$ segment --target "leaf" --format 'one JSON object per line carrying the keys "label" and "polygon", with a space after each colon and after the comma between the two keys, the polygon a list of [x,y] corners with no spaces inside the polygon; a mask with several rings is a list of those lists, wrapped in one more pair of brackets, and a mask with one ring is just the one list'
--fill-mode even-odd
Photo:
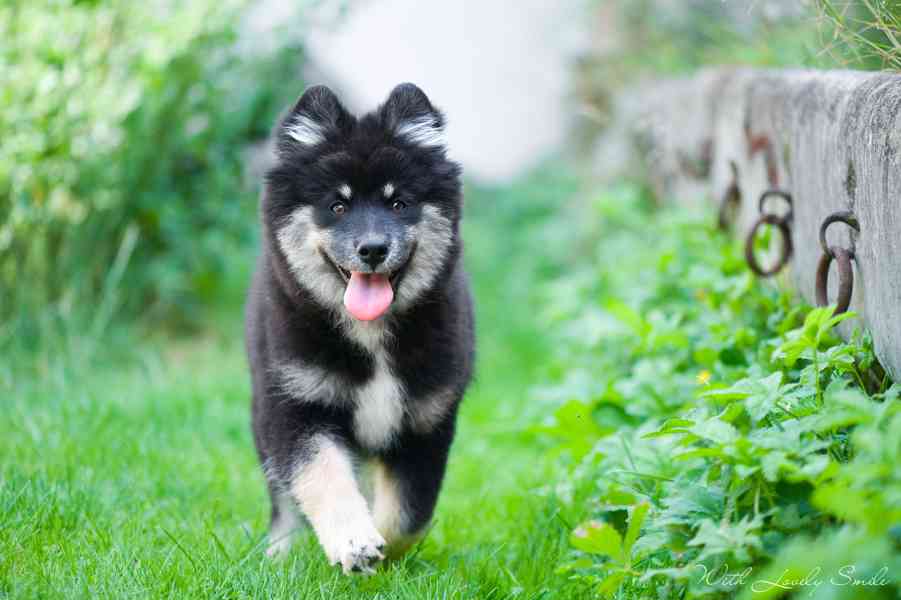
{"label": "leaf", "polygon": [[643,438],[647,439],[676,434],[685,434],[691,432],[687,429],[695,425],[694,421],[688,419],[678,418],[672,418],[664,422],[658,430],[644,435]]}
{"label": "leaf", "polygon": [[604,510],[616,510],[630,507],[635,503],[636,499],[634,495],[617,487],[613,487],[605,493],[601,495],[598,500]]}
{"label": "leaf", "polygon": [[744,353],[739,349],[733,346],[722,349],[719,354],[719,358],[725,365],[732,366],[747,365],[747,360]]}
{"label": "leaf", "polygon": [[597,591],[603,598],[611,598],[627,575],[626,571],[616,570],[606,577],[600,584],[597,589]]}
{"label": "leaf", "polygon": [[[681,481],[669,495],[662,498],[663,508],[655,519],[655,531],[661,526],[680,526],[695,523],[705,517],[715,519],[721,516],[725,503],[725,491],[715,485],[711,487],[696,485],[691,485],[689,481]],[[636,545],[643,545],[646,539],[653,532],[646,532]]]}
{"label": "leaf", "polygon": [[748,397],[752,393],[748,388],[748,379],[743,379],[728,387],[722,388],[709,389],[700,395],[701,398],[717,400],[718,401],[724,401],[740,400]]}
{"label": "leaf", "polygon": [[732,424],[739,418],[743,416],[744,412],[744,408],[741,404],[735,403],[728,406],[717,417],[726,422]]}
{"label": "leaf", "polygon": [[[824,334],[843,321],[858,316],[852,311],[846,311],[846,312],[833,316],[821,323],[818,333],[818,339]],[[834,310],[834,305],[831,309]]]}
{"label": "leaf", "polygon": [[543,426],[535,429],[543,433],[554,436],[562,440],[562,445],[571,451],[575,459],[579,459],[590,451],[596,440],[606,433],[595,421],[589,405],[576,400],[570,400],[558,408],[554,413],[554,424],[550,426]]}
{"label": "leaf", "polygon": [[876,524],[882,517],[873,514],[872,498],[862,491],[851,489],[842,483],[830,483],[819,486],[812,496],[811,501],[813,505],[844,520],[864,524]]}
{"label": "leaf", "polygon": [[640,534],[641,528],[650,506],[646,501],[635,506],[631,512],[625,537],[623,543],[623,554],[624,558],[629,559],[631,555],[631,550]]}
{"label": "leaf", "polygon": [[720,444],[728,444],[734,442],[739,438],[739,434],[735,427],[728,423],[723,421],[716,417],[713,417],[691,427],[691,432],[700,437],[714,442]]}
{"label": "leaf", "polygon": [[766,480],[771,482],[775,482],[779,480],[779,473],[784,468],[788,469],[794,466],[788,460],[785,452],[777,451],[769,451],[761,458],[761,465],[762,471]]}
{"label": "leaf", "polygon": [[558,408],[554,413],[554,417],[557,424],[563,429],[581,433],[592,432],[598,429],[591,416],[590,407],[582,402],[575,400],[571,400]]}
{"label": "leaf", "polygon": [[776,372],[765,378],[757,381],[752,384],[753,391],[746,399],[744,403],[745,408],[749,415],[755,422],[759,422],[771,413],[776,411],[780,397],[780,387],[782,379],[782,372]]}
{"label": "leaf", "polygon": [[799,358],[807,351],[813,349],[813,342],[808,338],[800,336],[789,339],[777,348],[773,355],[773,359],[781,359],[789,367],[793,367]]}
{"label": "leaf", "polygon": [[815,430],[819,432],[827,432],[843,427],[868,423],[874,421],[879,411],[879,406],[865,397],[860,391],[846,388],[846,383],[837,380],[829,385],[824,394],[824,408],[815,420]]}
{"label": "leaf", "polygon": [[695,458],[703,458],[714,457],[721,458],[725,456],[723,452],[720,448],[699,448],[696,449],[677,454],[675,454],[673,458],[677,460],[689,460]]}
{"label": "leaf", "polygon": [[817,332],[820,331],[825,323],[830,320],[835,310],[835,306],[827,306],[813,309],[808,314],[802,326],[802,330],[807,337],[814,338]]}
{"label": "leaf", "polygon": [[627,326],[638,336],[643,339],[651,332],[651,325],[645,321],[640,314],[624,303],[617,300],[611,300],[605,306],[606,311],[612,315],[623,324]]}
{"label": "leaf", "polygon": [[776,330],[779,335],[785,335],[790,330],[796,327],[796,323],[799,316],[804,309],[804,306],[796,306],[790,310],[778,325]]}
{"label": "leaf", "polygon": [[723,522],[718,524],[709,519],[703,520],[694,538],[688,542],[688,546],[699,546],[703,549],[696,560],[701,561],[709,557],[734,555],[740,562],[747,562],[751,560],[751,551],[762,549],[762,543],[758,534],[763,522],[762,515],[751,518],[750,515],[735,523]]}
{"label": "leaf", "polygon": [[825,353],[825,361],[827,366],[843,372],[852,372],[855,364],[855,347],[847,345],[839,345],[829,348]]}
{"label": "leaf", "polygon": [[623,553],[622,540],[619,533],[614,527],[607,523],[599,521],[589,521],[576,529],[570,536],[571,545],[584,552],[606,556],[618,562],[623,563]]}
{"label": "leaf", "polygon": [[695,362],[702,366],[709,367],[713,367],[718,356],[718,352],[712,347],[696,347],[692,353],[692,357]]}

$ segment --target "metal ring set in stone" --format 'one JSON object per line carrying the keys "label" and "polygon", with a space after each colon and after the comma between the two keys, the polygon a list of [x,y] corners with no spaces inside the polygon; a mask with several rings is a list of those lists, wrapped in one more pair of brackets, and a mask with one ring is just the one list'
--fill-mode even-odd
{"label": "metal ring set in stone", "polygon": [[839,285],[835,314],[844,313],[849,307],[853,290],[853,272],[851,262],[854,257],[854,252],[838,246],[829,246],[826,239],[826,232],[830,224],[837,222],[844,223],[856,231],[860,231],[859,221],[851,211],[839,211],[828,216],[823,222],[820,228],[819,238],[823,253],[819,261],[816,274],[816,298],[818,306],[825,306],[829,305],[828,296],[828,281],[830,265],[834,259],[837,263],[839,279]]}
{"label": "metal ring set in stone", "polygon": [[[763,277],[769,277],[779,272],[790,259],[793,251],[791,236],[790,225],[792,218],[792,199],[790,194],[782,190],[773,189],[765,191],[759,199],[759,215],[748,234],[745,245],[745,256],[749,266],[756,275]],[[760,267],[754,252],[754,243],[759,228],[766,224],[777,227],[783,238],[782,250],[776,262],[768,268]],[[781,197],[787,204],[790,209],[782,216],[772,213],[764,213],[764,206],[767,199],[772,196]]]}

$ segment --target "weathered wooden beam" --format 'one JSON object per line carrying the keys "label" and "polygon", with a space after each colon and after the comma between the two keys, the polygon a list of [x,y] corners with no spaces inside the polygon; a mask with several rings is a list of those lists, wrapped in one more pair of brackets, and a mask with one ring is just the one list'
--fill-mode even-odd
{"label": "weathered wooden beam", "polygon": [[[789,265],[790,278],[807,301],[816,302],[815,277],[823,251],[818,240],[820,226],[831,213],[849,210],[859,221],[859,232],[839,222],[828,228],[828,243],[854,251],[851,308],[861,316],[857,324],[871,331],[877,355],[895,380],[901,380],[901,121],[901,74],[830,71],[724,69],[705,71],[694,77],[650,86],[642,118],[637,120],[639,138],[645,140],[647,164],[660,193],[682,197],[700,181],[706,181],[708,197],[719,204],[733,185],[740,191],[741,200],[734,226],[735,234],[744,236],[758,215],[758,199],[766,189],[779,188],[793,196],[791,235],[794,253]],[[834,264],[830,272],[829,299],[835,302],[838,280]],[[841,333],[848,335],[856,323],[842,324]]]}

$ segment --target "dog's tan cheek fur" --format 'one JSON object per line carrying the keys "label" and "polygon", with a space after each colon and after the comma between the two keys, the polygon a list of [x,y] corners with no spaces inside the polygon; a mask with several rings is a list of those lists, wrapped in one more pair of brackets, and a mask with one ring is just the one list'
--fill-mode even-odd
{"label": "dog's tan cheek fur", "polygon": [[318,300],[326,306],[335,308],[340,307],[343,298],[344,286],[331,271],[331,267],[320,256],[320,248],[328,245],[329,232],[319,228],[313,223],[313,207],[305,206],[296,209],[278,230],[276,235],[279,246],[286,259],[291,270],[297,281],[311,291]]}
{"label": "dog's tan cheek fur", "polygon": [[451,221],[440,213],[439,209],[430,205],[424,205],[421,221],[411,229],[410,236],[417,242],[416,251],[410,260],[406,274],[397,292],[395,301],[400,308],[410,307],[426,291],[432,286],[451,249],[453,242]]}

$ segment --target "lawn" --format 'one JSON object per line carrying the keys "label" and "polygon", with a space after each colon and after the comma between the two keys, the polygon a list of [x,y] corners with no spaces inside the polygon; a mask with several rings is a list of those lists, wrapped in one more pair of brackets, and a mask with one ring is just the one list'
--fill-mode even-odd
{"label": "lawn", "polygon": [[[88,357],[65,350],[38,368],[22,369],[11,356],[0,371],[5,408],[0,415],[0,504],[0,598],[243,597],[276,598],[572,598],[555,573],[578,515],[569,513],[546,489],[558,477],[558,462],[528,432],[538,416],[530,407],[529,389],[545,370],[551,339],[537,316],[536,289],[556,272],[552,260],[535,251],[546,216],[573,192],[573,182],[564,176],[543,176],[503,189],[471,191],[467,198],[467,257],[478,301],[479,362],[477,379],[463,406],[444,490],[428,537],[403,560],[382,567],[373,578],[347,577],[327,564],[312,535],[304,536],[287,558],[276,563],[264,556],[268,504],[249,429],[249,385],[241,338],[241,308],[235,301],[217,309],[200,335],[143,334],[133,327],[102,341],[106,348]],[[235,257],[236,272],[246,271],[250,256]]]}
{"label": "lawn", "polygon": [[[142,320],[117,326],[99,338],[71,338],[27,366],[26,356],[8,356],[0,365],[0,386],[6,406],[0,426],[0,598],[168,597],[241,598],[643,598],[773,599],[793,593],[776,586],[758,595],[752,582],[827,573],[808,595],[818,600],[884,600],[897,597],[901,542],[901,388],[881,372],[865,333],[844,341],[833,334],[835,323],[855,318],[803,305],[789,288],[756,281],[744,263],[738,243],[715,229],[710,211],[652,206],[634,185],[610,185],[594,190],[558,164],[502,189],[468,188],[464,236],[478,307],[478,374],[462,409],[448,474],[433,525],[424,541],[402,560],[383,565],[373,577],[348,577],[327,564],[314,538],[306,534],[283,561],[265,557],[268,501],[250,437],[248,376],[242,346],[240,297],[252,255],[232,256],[234,292],[209,307],[205,328],[192,334],[147,330]],[[865,583],[858,586],[829,584],[849,568]]]}

